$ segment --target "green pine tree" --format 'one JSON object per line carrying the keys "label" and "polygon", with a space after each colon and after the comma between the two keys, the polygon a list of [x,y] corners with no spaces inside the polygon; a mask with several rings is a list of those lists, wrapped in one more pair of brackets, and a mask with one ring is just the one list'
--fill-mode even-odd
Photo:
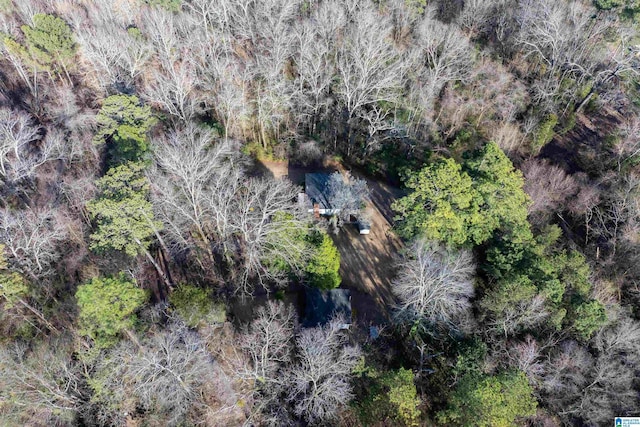
{"label": "green pine tree", "polygon": [[421,235],[429,239],[439,240],[452,245],[462,245],[470,239],[469,231],[478,213],[477,193],[469,176],[463,172],[461,167],[454,159],[445,159],[437,162],[426,167],[417,173],[409,177],[405,184],[412,192],[407,196],[397,200],[392,206],[397,213],[398,230],[401,235],[408,239]]}
{"label": "green pine tree", "polygon": [[149,185],[147,178],[143,174],[144,166],[140,163],[134,163],[130,162],[110,169],[97,183],[100,193],[96,199],[88,203],[87,207],[91,217],[96,222],[96,230],[91,236],[91,249],[100,252],[108,250],[114,250],[123,251],[130,256],[134,257],[147,251],[151,238],[155,231],[161,229],[161,223],[153,220],[153,212],[151,203],[148,199]]}
{"label": "green pine tree", "polygon": [[75,295],[79,309],[79,332],[83,335],[90,337],[98,348],[108,347],[117,341],[117,336],[125,330],[133,327],[136,319],[135,312],[143,305],[147,298],[145,291],[138,288],[136,284],[126,279],[124,274],[116,277],[100,278],[94,278],[86,284],[79,286]]}
{"label": "green pine tree", "polygon": [[438,418],[443,425],[453,425],[465,427],[507,427],[521,425],[520,418],[535,415],[537,403],[532,393],[533,391],[524,373],[518,371],[502,373],[494,376],[468,374],[463,377],[458,384],[449,403],[449,408],[439,413]]}
{"label": "green pine tree", "polygon": [[9,37],[4,38],[4,43],[9,53],[18,57],[29,68],[33,68],[38,71],[50,73],[58,71],[58,66],[62,69],[67,77],[71,81],[68,71],[73,64],[77,48],[71,28],[60,18],[53,15],[38,13],[32,17],[33,26],[23,25],[21,29],[24,35],[25,45],[21,44]]}
{"label": "green pine tree", "polygon": [[339,274],[340,262],[340,254],[332,240],[325,232],[314,232],[311,237],[311,243],[314,248],[314,253],[306,268],[306,271],[309,283],[313,286],[325,290],[337,288],[341,282],[341,278]]}
{"label": "green pine tree", "polygon": [[99,144],[108,143],[108,162],[113,165],[129,161],[141,161],[149,150],[149,143],[147,134],[155,122],[150,106],[143,104],[135,95],[112,95],[105,100],[100,111],[97,116],[99,130],[94,139],[94,143]]}

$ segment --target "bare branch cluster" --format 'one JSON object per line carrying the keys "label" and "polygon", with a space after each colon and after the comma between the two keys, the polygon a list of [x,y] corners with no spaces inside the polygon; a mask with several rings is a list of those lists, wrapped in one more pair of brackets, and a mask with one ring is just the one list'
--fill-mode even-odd
{"label": "bare branch cluster", "polygon": [[419,239],[409,248],[405,257],[397,263],[398,275],[393,284],[393,290],[400,302],[396,316],[399,321],[412,323],[424,321],[435,326],[444,326],[448,328],[456,328],[461,317],[465,315],[471,306],[470,300],[474,294],[474,289],[472,280],[475,269],[472,254],[466,250],[458,251],[450,250],[436,243]]}

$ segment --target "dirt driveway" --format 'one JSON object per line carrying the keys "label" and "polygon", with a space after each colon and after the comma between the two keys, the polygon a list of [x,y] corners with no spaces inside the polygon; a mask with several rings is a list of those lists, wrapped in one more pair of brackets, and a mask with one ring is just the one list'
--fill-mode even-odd
{"label": "dirt driveway", "polygon": [[[367,235],[360,235],[356,225],[346,224],[337,235],[331,235],[341,254],[341,262],[340,273],[343,280],[341,287],[352,289],[352,306],[356,319],[366,324],[378,324],[387,322],[389,312],[394,303],[394,298],[390,288],[394,275],[394,258],[402,247],[402,242],[391,229],[393,214],[391,207],[392,202],[402,194],[400,190],[380,182],[366,179],[371,193],[371,200],[366,208],[371,219],[371,232]],[[290,167],[287,162],[276,162],[264,161],[258,166],[270,172],[276,178],[287,176],[294,183],[303,185],[305,173],[326,171],[331,172],[338,170],[345,172],[342,166],[334,162],[326,162],[320,167]],[[354,177],[360,175],[353,172]]]}

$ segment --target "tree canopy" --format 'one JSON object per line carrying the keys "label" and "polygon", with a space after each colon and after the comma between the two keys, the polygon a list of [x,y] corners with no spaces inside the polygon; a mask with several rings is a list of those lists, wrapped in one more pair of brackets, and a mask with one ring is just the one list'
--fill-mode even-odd
{"label": "tree canopy", "polygon": [[312,286],[325,290],[337,288],[341,282],[341,278],[339,274],[340,262],[340,254],[333,241],[329,235],[323,232],[313,232],[309,238],[312,248],[313,254],[306,267],[306,271],[309,282]]}
{"label": "tree canopy", "polygon": [[[240,426],[603,425],[640,407],[640,131],[640,0],[256,0],[0,0],[0,426]],[[304,293],[325,293],[340,286],[352,305],[340,315],[316,316]],[[311,205],[324,199],[330,212],[315,216]],[[313,194],[310,175],[325,174]]]}
{"label": "tree canopy", "polygon": [[92,218],[96,224],[96,230],[91,236],[92,241],[91,248],[97,251],[103,251],[111,249],[125,252],[128,256],[135,256],[145,251],[149,244],[154,231],[161,228],[161,224],[155,221],[151,204],[148,199],[149,183],[143,173],[144,166],[140,163],[127,163],[108,170],[106,175],[96,182],[101,193],[96,199],[88,203],[87,207]]}
{"label": "tree canopy", "polygon": [[393,208],[399,214],[396,218],[399,223],[399,233],[406,238],[422,235],[428,239],[443,241],[449,244],[462,245],[470,240],[469,231],[478,220],[478,201],[474,199],[475,195],[471,178],[463,172],[461,165],[452,159],[445,159],[434,163],[424,168],[415,175],[410,175],[405,184],[411,191],[409,195],[395,202]]}
{"label": "tree canopy", "polygon": [[421,413],[418,407],[421,402],[417,395],[417,391],[414,382],[414,375],[411,370],[403,368],[382,373],[368,366],[365,370],[365,385],[362,390],[366,391],[366,396],[358,406],[359,418],[367,425],[388,420],[409,427],[418,426]]}
{"label": "tree canopy", "polygon": [[97,144],[107,143],[110,164],[115,164],[128,161],[141,161],[149,149],[149,142],[147,134],[155,122],[150,107],[142,103],[136,95],[112,95],[104,100],[103,104],[96,118],[99,130],[94,139]]}
{"label": "tree canopy", "polygon": [[449,409],[440,413],[439,420],[443,423],[450,423],[466,427],[476,426],[481,427],[507,427],[519,425],[515,422],[523,417],[535,415],[537,404],[527,379],[522,372],[507,372],[492,376],[468,374],[462,378],[454,391]]}
{"label": "tree canopy", "polygon": [[71,29],[63,19],[54,15],[38,13],[32,16],[32,25],[25,25],[21,27],[25,40],[24,46],[9,37],[5,38],[4,43],[9,52],[19,57],[29,65],[41,71],[48,72],[55,71],[56,66],[60,66],[67,73],[76,54],[77,46]]}
{"label": "tree canopy", "polygon": [[396,201],[392,207],[398,214],[397,218],[399,231],[404,237],[409,238],[419,235],[432,240],[438,240],[450,245],[480,245],[490,239],[497,230],[513,234],[529,234],[527,218],[527,209],[528,199],[523,190],[523,181],[522,174],[514,169],[511,162],[497,145],[491,142],[474,154],[461,165],[453,159],[440,160],[430,164],[415,174],[410,174],[405,184],[411,191],[409,195]]}
{"label": "tree canopy", "polygon": [[118,334],[133,327],[136,319],[135,313],[147,299],[146,292],[138,287],[124,275],[114,277],[100,278],[94,278],[87,283],[78,287],[76,298],[79,309],[79,332],[83,335],[90,337],[99,348],[109,346],[116,342]]}

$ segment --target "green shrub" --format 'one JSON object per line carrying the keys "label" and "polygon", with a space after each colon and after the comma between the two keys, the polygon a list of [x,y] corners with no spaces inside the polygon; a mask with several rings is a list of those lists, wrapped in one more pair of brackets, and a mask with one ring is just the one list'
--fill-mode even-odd
{"label": "green shrub", "polygon": [[539,124],[537,130],[534,135],[533,142],[533,152],[537,153],[541,148],[552,140],[555,134],[554,129],[558,122],[558,117],[554,114],[550,114]]}
{"label": "green shrub", "polygon": [[622,0],[594,0],[594,3],[597,8],[603,10],[609,10],[620,6],[624,3],[623,2]]}
{"label": "green shrub", "polygon": [[84,285],[79,286],[75,295],[79,309],[79,330],[80,334],[88,336],[93,340],[97,348],[104,348],[113,345],[117,340],[117,336],[123,331],[133,327],[136,319],[135,312],[143,305],[147,298],[147,294],[134,283],[121,274],[115,277],[95,278]]}
{"label": "green shrub", "polygon": [[448,409],[439,413],[438,418],[442,424],[469,427],[506,427],[523,424],[515,422],[518,418],[535,415],[537,403],[533,396],[533,392],[524,373],[519,371],[503,373],[493,376],[469,374],[463,377],[458,384],[450,401]]}
{"label": "green shrub", "polygon": [[22,275],[14,271],[9,270],[7,260],[4,254],[5,246],[0,243],[0,304],[2,302],[3,310],[7,310],[13,308],[17,304],[20,299],[26,298],[29,294],[29,288],[27,282]]}
{"label": "green shrub", "polygon": [[338,250],[330,237],[325,232],[315,232],[310,237],[311,244],[314,249],[314,253],[306,268],[307,278],[310,284],[315,287],[326,290],[337,288],[341,282],[341,278],[339,274],[340,262],[340,255]]}
{"label": "green shrub", "polygon": [[362,371],[365,376],[366,389],[369,393],[356,405],[358,416],[364,425],[373,425],[380,422],[393,421],[394,425],[409,426],[419,426],[421,413],[418,407],[421,403],[417,395],[413,372],[407,369],[401,368],[397,370],[381,373],[374,369],[365,367]]}
{"label": "green shrub", "polygon": [[423,14],[427,5],[427,0],[405,0],[405,4],[410,13],[413,18],[417,18]]}
{"label": "green shrub", "polygon": [[172,12],[176,12],[180,10],[182,2],[182,0],[143,0],[144,3],[152,6],[156,6],[167,10]]}
{"label": "green shrub", "polygon": [[273,154],[270,148],[265,149],[260,143],[256,142],[252,142],[244,145],[241,150],[244,155],[250,156],[260,161],[267,160],[265,161],[270,161],[274,160]]}
{"label": "green shrub", "polygon": [[226,319],[224,304],[216,303],[212,300],[210,292],[204,289],[191,285],[182,284],[170,294],[169,301],[175,312],[184,320],[187,325],[194,328],[203,322],[208,323],[223,323]]}

